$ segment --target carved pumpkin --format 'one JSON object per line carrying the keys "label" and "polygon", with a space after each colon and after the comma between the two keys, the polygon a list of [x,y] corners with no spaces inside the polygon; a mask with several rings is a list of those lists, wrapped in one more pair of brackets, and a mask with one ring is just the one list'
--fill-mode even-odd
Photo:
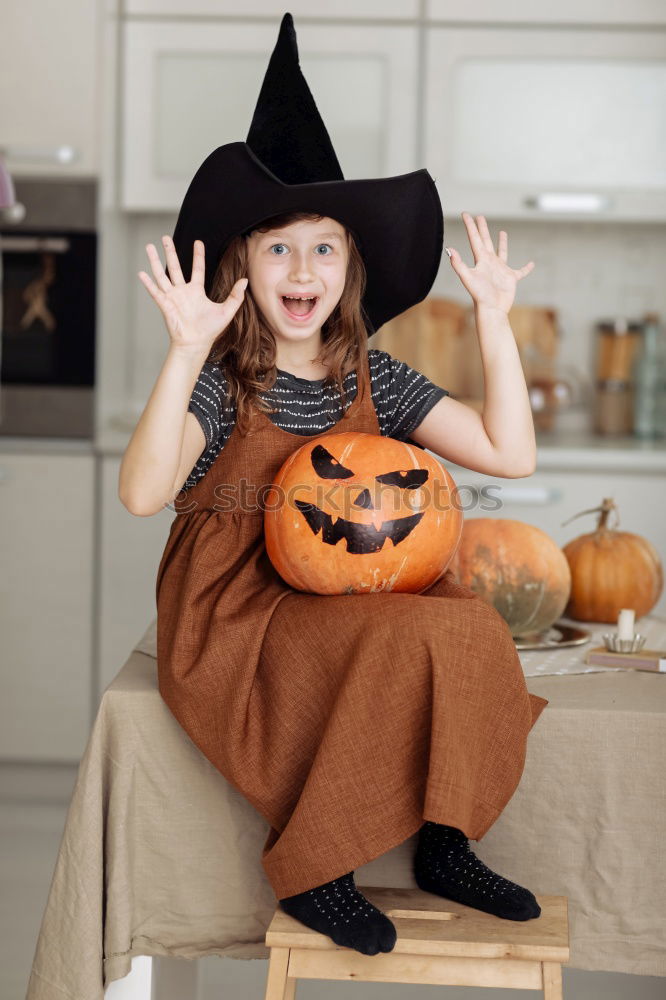
{"label": "carved pumpkin", "polygon": [[607,523],[610,512],[614,512],[616,524],[620,522],[617,507],[612,498],[606,498],[599,507],[583,511],[569,519],[565,524],[582,514],[600,512],[596,531],[572,539],[562,549],[571,569],[572,579],[571,597],[566,609],[567,615],[575,620],[612,623],[616,623],[621,608],[633,608],[637,619],[648,613],[658,601],[663,588],[663,569],[659,554],[647,539],[636,534],[611,528]]}
{"label": "carved pumpkin", "polygon": [[516,520],[497,518],[470,518],[465,521],[460,543],[451,567],[460,583],[471,588],[484,600],[495,607],[509,625],[513,636],[520,637],[539,633],[549,628],[563,613],[571,590],[571,575],[567,561],[561,549],[549,535],[533,525]]}
{"label": "carved pumpkin", "polygon": [[265,498],[264,529],[267,553],[273,565],[285,581],[298,590],[323,594],[359,594],[386,591],[421,592],[445,574],[461,535],[463,515],[452,494],[456,483],[437,459],[421,448],[389,437],[357,432],[320,435],[295,450],[283,464]]}

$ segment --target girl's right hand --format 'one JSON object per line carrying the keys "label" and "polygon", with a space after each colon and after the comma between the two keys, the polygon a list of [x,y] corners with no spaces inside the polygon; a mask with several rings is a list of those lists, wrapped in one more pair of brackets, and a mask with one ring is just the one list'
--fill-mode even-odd
{"label": "girl's right hand", "polygon": [[214,302],[207,297],[204,285],[205,272],[204,243],[199,240],[194,240],[191,282],[185,282],[172,239],[163,235],[163,243],[170,274],[173,278],[173,283],[167,276],[154,244],[147,244],[146,249],[157,286],[144,271],[137,272],[139,277],[161,310],[173,346],[207,353],[215,340],[226,328],[243,301],[248,279],[243,277],[235,283],[228,297],[222,302]]}

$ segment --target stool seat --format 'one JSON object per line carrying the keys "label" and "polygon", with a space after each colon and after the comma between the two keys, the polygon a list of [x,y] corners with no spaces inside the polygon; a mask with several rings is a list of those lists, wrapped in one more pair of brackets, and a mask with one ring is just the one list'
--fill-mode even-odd
{"label": "stool seat", "polygon": [[297,979],[320,979],[537,989],[543,990],[545,1000],[562,1000],[561,964],[569,959],[569,943],[567,897],[550,895],[536,896],[541,909],[540,917],[524,921],[515,921],[498,917],[419,889],[357,886],[367,899],[391,919],[397,929],[397,940],[392,952],[369,955],[338,945],[327,936],[309,928],[277,907],[266,933],[265,941],[270,953],[265,1000],[293,1000]]}

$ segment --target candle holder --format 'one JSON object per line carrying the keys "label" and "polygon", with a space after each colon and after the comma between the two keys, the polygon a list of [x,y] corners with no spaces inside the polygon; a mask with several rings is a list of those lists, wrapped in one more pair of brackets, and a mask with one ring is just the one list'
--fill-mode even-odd
{"label": "candle holder", "polygon": [[618,633],[607,633],[602,635],[603,640],[606,647],[609,651],[623,653],[632,653],[640,651],[644,645],[647,637],[636,632],[631,639],[618,639]]}

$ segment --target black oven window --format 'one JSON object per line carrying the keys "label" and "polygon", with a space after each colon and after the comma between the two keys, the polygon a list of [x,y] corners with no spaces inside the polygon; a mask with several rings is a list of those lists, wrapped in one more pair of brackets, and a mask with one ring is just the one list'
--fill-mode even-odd
{"label": "black oven window", "polygon": [[0,379],[5,385],[93,386],[95,362],[96,233],[40,230],[33,232],[24,229],[20,231],[0,230],[0,285],[1,335]]}

